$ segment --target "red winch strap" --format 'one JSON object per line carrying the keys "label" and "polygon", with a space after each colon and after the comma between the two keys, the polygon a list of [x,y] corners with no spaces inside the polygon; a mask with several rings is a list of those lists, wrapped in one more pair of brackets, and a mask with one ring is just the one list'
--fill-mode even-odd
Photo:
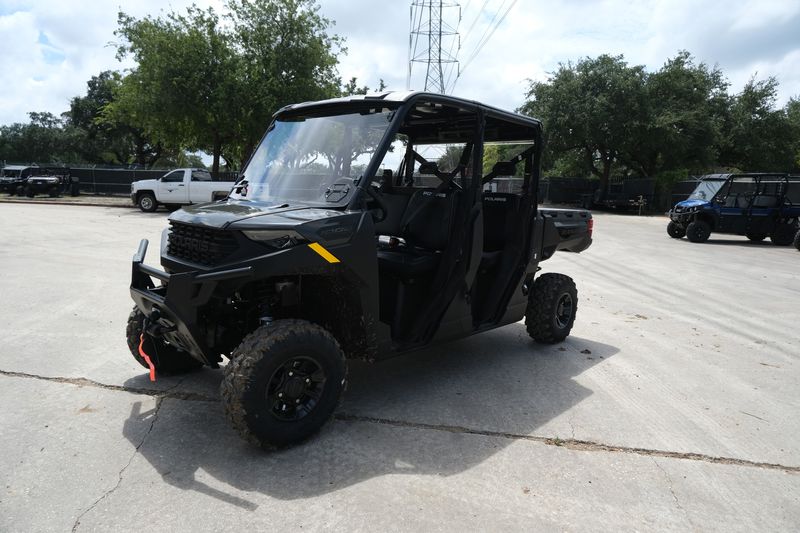
{"label": "red winch strap", "polygon": [[151,383],[156,381],[156,371],[155,367],[148,354],[144,350],[143,348],[144,336],[143,332],[140,336],[140,342],[138,348],[139,355],[144,359],[148,366],[150,371],[149,375]]}

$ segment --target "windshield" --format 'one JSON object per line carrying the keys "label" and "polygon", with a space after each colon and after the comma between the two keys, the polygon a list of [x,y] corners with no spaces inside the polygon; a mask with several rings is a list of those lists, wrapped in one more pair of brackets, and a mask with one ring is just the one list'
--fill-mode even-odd
{"label": "windshield", "polygon": [[688,199],[693,200],[699,200],[710,201],[722,187],[725,182],[724,180],[706,180],[699,183]]}
{"label": "windshield", "polygon": [[235,199],[327,206],[344,205],[350,198],[367,165],[376,151],[393,115],[388,108],[331,116],[314,116],[301,119],[278,119],[272,125],[243,172],[243,178],[230,196]]}

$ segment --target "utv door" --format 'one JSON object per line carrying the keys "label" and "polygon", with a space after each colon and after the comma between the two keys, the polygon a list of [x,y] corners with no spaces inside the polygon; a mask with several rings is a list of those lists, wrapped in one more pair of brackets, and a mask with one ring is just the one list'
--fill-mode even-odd
{"label": "utv door", "polygon": [[719,219],[715,230],[725,233],[743,234],[747,232],[750,207],[757,190],[757,181],[755,177],[733,177],[724,188],[725,193],[721,200],[719,211]]}

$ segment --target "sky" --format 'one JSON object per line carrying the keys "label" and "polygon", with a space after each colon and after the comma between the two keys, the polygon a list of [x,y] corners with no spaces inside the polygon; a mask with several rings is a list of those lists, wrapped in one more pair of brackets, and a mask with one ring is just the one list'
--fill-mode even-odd
{"label": "sky", "polygon": [[[754,74],[759,80],[774,75],[780,82],[778,104],[783,105],[791,96],[800,96],[800,0],[719,1],[711,0],[561,0],[447,0],[455,6],[444,8],[444,21],[459,32],[461,48],[453,38],[444,39],[445,48],[460,60],[461,77],[449,76],[451,93],[512,110],[523,104],[530,80],[543,81],[563,63],[606,53],[624,56],[629,64],[642,64],[653,72],[684,48],[700,62],[721,67],[731,84],[730,92],[738,92]],[[119,9],[133,16],[157,15],[165,10],[183,11],[192,0],[117,0],[0,0],[0,124],[27,121],[28,111],[48,111],[58,115],[68,109],[70,98],[86,93],[86,80],[106,69],[123,70],[136,66],[129,60],[117,61],[114,34]],[[340,57],[339,73],[344,81],[355,75],[360,83],[375,87],[382,78],[390,89],[406,90],[409,54],[410,0],[320,0],[321,14],[335,22],[330,31],[346,38],[347,54]],[[425,88],[425,64],[415,63],[410,81],[411,89]],[[223,0],[193,0],[198,5],[224,10]],[[417,41],[417,54],[425,56],[426,37]]]}

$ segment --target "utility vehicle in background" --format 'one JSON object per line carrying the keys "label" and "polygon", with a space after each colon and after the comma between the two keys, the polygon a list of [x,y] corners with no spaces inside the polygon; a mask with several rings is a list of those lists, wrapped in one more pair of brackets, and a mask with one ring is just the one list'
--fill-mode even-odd
{"label": "utility vehicle in background", "polygon": [[[153,372],[178,373],[205,365],[215,368],[227,358],[221,392],[227,417],[242,437],[265,448],[293,444],[313,434],[330,418],[346,386],[346,359],[377,360],[525,320],[528,334],[537,342],[556,343],[568,336],[575,319],[579,296],[574,281],[564,274],[539,274],[540,263],[559,251],[582,252],[592,243],[592,216],[587,210],[538,208],[536,195],[542,155],[542,126],[538,120],[446,95],[410,92],[351,97],[286,106],[277,113],[230,196],[224,201],[184,208],[172,214],[161,241],[161,270],[144,264],[148,242],[143,239],[133,259],[130,293],[136,304],[126,326],[127,343],[135,359]],[[520,193],[490,193],[492,180],[517,174],[519,168],[523,177]],[[513,154],[484,173],[484,146],[501,144]]]}
{"label": "utility vehicle in background", "polygon": [[761,241],[768,237],[776,245],[785,246],[790,244],[799,228],[800,210],[800,177],[784,174],[748,173],[744,174],[715,174],[703,176],[695,190],[688,199],[678,203],[669,211],[670,221],[666,230],[670,237],[681,238],[685,236],[692,242],[706,242],[712,233],[721,233],[742,235],[753,241]]}

